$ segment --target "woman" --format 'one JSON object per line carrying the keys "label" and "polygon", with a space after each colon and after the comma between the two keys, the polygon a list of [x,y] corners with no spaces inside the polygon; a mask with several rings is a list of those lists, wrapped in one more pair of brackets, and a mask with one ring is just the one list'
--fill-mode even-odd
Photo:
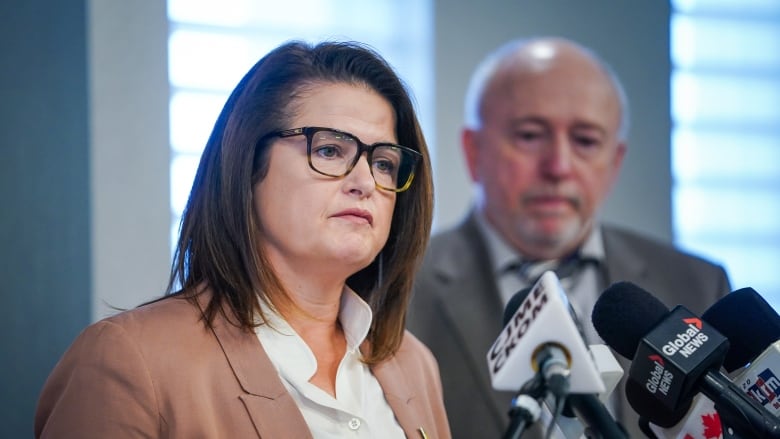
{"label": "woman", "polygon": [[167,297],[91,325],[80,335],[52,372],[40,397],[35,422],[36,437],[227,437],[234,438],[449,437],[437,366],[429,350],[403,329],[413,276],[428,239],[432,214],[432,188],[429,156],[409,96],[392,69],[375,53],[355,43],[324,43],[313,47],[292,42],[270,52],[249,71],[232,93],[218,119],[203,154],[184,215]]}

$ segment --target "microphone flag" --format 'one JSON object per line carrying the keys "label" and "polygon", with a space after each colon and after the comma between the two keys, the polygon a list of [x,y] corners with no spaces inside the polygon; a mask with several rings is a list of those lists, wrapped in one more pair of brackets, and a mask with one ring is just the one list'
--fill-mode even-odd
{"label": "microphone flag", "polygon": [[487,354],[487,360],[493,388],[498,390],[517,391],[536,374],[534,358],[538,350],[548,344],[557,345],[566,352],[570,363],[570,393],[599,394],[605,392],[605,386],[589,352],[576,326],[569,313],[569,303],[561,284],[554,272],[546,271],[533,287],[499,335]]}

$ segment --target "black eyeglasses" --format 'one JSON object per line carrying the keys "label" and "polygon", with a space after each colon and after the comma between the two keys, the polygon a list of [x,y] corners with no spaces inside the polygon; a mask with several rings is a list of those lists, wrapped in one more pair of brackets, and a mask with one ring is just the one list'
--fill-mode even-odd
{"label": "black eyeglasses", "polygon": [[262,143],[273,136],[283,138],[301,135],[307,136],[307,158],[311,169],[323,175],[334,177],[342,177],[350,173],[363,153],[366,151],[371,173],[377,187],[394,192],[403,192],[409,188],[413,180],[416,166],[422,155],[418,152],[410,148],[391,143],[380,142],[369,145],[364,143],[354,135],[337,129],[321,127],[304,127],[273,132],[266,135],[257,143]]}

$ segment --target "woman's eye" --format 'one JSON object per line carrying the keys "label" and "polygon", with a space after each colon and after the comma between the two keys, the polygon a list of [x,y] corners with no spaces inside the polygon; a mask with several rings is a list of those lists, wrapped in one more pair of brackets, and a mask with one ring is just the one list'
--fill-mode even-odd
{"label": "woman's eye", "polygon": [[318,156],[322,158],[336,158],[340,156],[340,148],[335,145],[323,145],[317,147],[313,152]]}
{"label": "woman's eye", "polygon": [[383,173],[392,174],[396,167],[394,162],[390,160],[383,158],[373,160],[373,168],[378,171]]}

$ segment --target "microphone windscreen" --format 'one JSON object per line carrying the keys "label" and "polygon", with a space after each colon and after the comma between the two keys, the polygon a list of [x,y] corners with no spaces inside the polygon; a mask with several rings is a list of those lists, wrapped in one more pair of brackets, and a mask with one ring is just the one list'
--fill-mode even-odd
{"label": "microphone windscreen", "polygon": [[605,289],[598,299],[594,306],[591,318],[595,328],[602,339],[613,349],[621,355],[628,359],[632,359],[641,340],[656,324],[668,314],[669,310],[662,302],[640,287],[630,282],[618,282]]}
{"label": "microphone windscreen", "polygon": [[521,304],[532,291],[532,287],[527,287],[514,294],[507,304],[504,310],[503,317],[503,326],[506,326],[510,320],[516,312]]}
{"label": "microphone windscreen", "polygon": [[731,341],[729,350],[723,364],[724,368],[729,372],[739,369],[754,360],[761,352],[780,338],[780,315],[753,289],[748,287],[737,290],[728,294],[715,303],[702,314],[702,319],[713,326],[722,334]]}

